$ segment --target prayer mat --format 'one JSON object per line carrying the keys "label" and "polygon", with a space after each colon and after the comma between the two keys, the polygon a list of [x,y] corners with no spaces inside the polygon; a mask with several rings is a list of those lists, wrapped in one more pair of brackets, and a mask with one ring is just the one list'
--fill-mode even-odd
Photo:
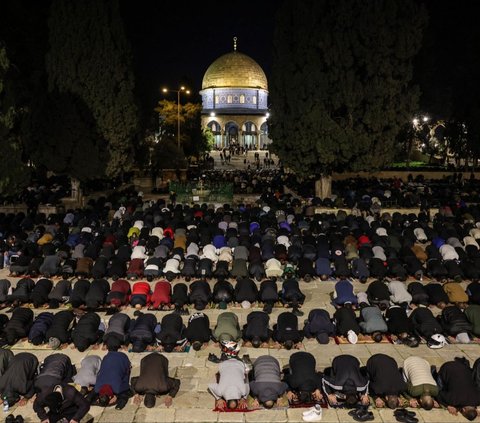
{"label": "prayer mat", "polygon": [[34,350],[50,350],[52,351],[57,349],[55,349],[50,347],[48,343],[41,344],[39,345],[35,345],[31,343],[28,342],[28,340],[22,340],[24,341],[19,341],[15,344],[11,346],[7,346],[8,349],[13,350],[19,351]]}
{"label": "prayer mat", "polygon": [[[399,395],[399,408],[411,408],[410,405],[409,399],[402,395]],[[377,408],[375,404],[375,399],[373,396],[369,396],[370,400],[370,405],[371,407],[379,410],[383,409],[387,409],[389,408],[385,405],[384,407]]]}
{"label": "prayer mat", "polygon": [[262,409],[262,407],[257,407],[253,406],[254,400],[251,396],[247,396],[247,408],[245,409],[241,409],[237,407],[238,408],[232,409],[226,408],[222,410],[217,408],[216,405],[216,401],[214,401],[214,406],[212,411],[217,412],[246,412],[251,412]]}
{"label": "prayer mat", "polygon": [[[289,408],[310,408],[314,406],[317,403],[313,402],[297,403],[293,402],[289,402]],[[321,398],[323,399],[320,402],[321,408],[329,408],[328,402],[327,402],[325,398]]]}
{"label": "prayer mat", "polygon": [[[376,343],[370,335],[358,335],[358,340],[356,344],[376,344]],[[340,336],[335,336],[334,338],[335,342],[337,345],[344,344],[350,344],[350,343],[346,337]],[[394,342],[391,337],[392,336],[388,335],[384,334],[382,337],[382,341],[377,344],[393,344]]]}
{"label": "prayer mat", "polygon": [[[155,348],[146,350],[137,353],[145,353],[160,352],[164,353],[168,355],[170,353],[164,352],[163,348],[157,347],[153,347]],[[171,352],[173,353],[188,353],[190,350],[190,344],[186,344],[182,346],[181,350],[177,350]],[[128,352],[132,354],[133,350],[131,346],[128,347]]]}
{"label": "prayer mat", "polygon": [[[220,410],[214,407],[213,411],[220,412],[250,412],[258,410],[266,410],[262,405],[257,405],[254,398],[250,395],[247,398],[247,409],[242,410],[237,408],[238,409],[230,409]],[[287,395],[286,393],[280,397],[276,405],[275,405],[270,409],[274,410],[280,410],[287,409],[290,407]]]}
{"label": "prayer mat", "polygon": [[[449,337],[446,337],[447,341],[451,344],[463,344],[468,345],[468,343],[467,344],[463,343],[457,341],[455,337],[451,336],[447,336]],[[469,344],[480,344],[480,338],[470,336],[470,342]]]}
{"label": "prayer mat", "polygon": [[[286,348],[282,345],[277,345],[277,343],[271,339],[270,338],[267,345],[262,344],[259,348],[260,349],[284,349]],[[305,350],[305,349],[304,343],[300,342],[291,349],[294,350],[292,349],[299,350]],[[244,341],[241,346],[249,348],[253,348],[253,347],[250,342],[247,345]]]}

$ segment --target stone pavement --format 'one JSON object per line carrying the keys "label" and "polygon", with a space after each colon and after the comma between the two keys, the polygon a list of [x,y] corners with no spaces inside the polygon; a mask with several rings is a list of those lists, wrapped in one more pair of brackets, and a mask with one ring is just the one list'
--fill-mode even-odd
{"label": "stone pavement", "polygon": [[[214,399],[207,391],[208,384],[213,382],[218,365],[207,361],[209,352],[219,355],[219,349],[211,342],[207,348],[196,352],[192,349],[187,353],[168,353],[171,375],[181,379],[180,391],[174,399],[172,408],[165,408],[162,397],[158,398],[156,407],[149,409],[133,404],[133,400],[121,411],[96,407],[91,408],[88,418],[94,417],[95,422],[257,422],[302,422],[302,409],[274,410],[256,411],[244,413],[217,413],[212,411]],[[480,345],[448,345],[442,349],[433,350],[424,345],[412,349],[402,345],[383,344],[337,345],[332,341],[327,345],[320,345],[315,339],[303,341],[303,349],[315,355],[318,371],[329,365],[335,356],[344,353],[352,354],[365,364],[369,357],[376,353],[385,353],[391,356],[400,364],[410,355],[419,355],[424,357],[432,364],[439,366],[444,362],[452,359],[457,356],[465,356],[472,363],[479,357]],[[334,282],[324,282],[317,280],[309,283],[301,282],[301,288],[307,297],[302,309],[305,313],[303,320],[311,309],[322,307],[334,312],[330,302],[330,294],[333,290]],[[289,356],[297,350],[241,348],[240,355],[249,354],[252,360],[261,355],[270,354],[277,358],[282,366],[287,364]],[[428,411],[416,410],[420,422],[448,422],[467,421],[461,416],[452,416],[445,410],[436,410]],[[344,410],[323,409],[323,422],[348,422],[353,420]],[[103,356],[107,351],[90,349],[82,353],[70,347],[61,351],[69,355],[78,367],[84,355],[96,354]],[[26,406],[11,408],[10,413],[23,415],[26,422],[38,422],[30,401]],[[376,422],[396,422],[391,410],[373,410]],[[138,375],[140,360],[146,353],[128,353],[132,366],[132,376]],[[245,323],[247,314],[251,311],[236,307],[228,309],[237,312],[241,325]],[[222,310],[213,309],[206,311],[213,326],[218,315]],[[32,351],[41,361],[53,351],[44,350]],[[283,308],[274,308],[270,321],[272,325]],[[364,291],[367,286],[355,282],[356,291]],[[0,278],[7,278],[7,272],[3,269],[0,273]],[[166,312],[155,312],[159,321]],[[10,278],[14,285],[18,278]],[[126,312],[133,316],[133,309]]]}
{"label": "stone pavement", "polygon": [[[250,162],[251,169],[255,169],[254,155],[257,151],[260,155],[260,159],[261,169],[264,169],[263,161],[266,156],[267,151],[263,150],[252,150],[248,151],[246,155],[242,154],[238,155],[232,155],[229,163],[222,162],[220,158],[220,151],[212,151],[208,154],[214,158],[214,168],[217,170],[246,170],[248,166],[244,163],[244,159]],[[275,165],[268,168],[269,169],[278,169],[278,157],[269,153],[269,157],[271,157],[274,161]]]}

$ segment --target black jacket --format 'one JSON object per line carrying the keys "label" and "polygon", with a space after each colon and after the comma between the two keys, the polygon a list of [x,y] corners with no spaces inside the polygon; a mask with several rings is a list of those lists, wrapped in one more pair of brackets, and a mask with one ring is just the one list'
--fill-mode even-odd
{"label": "black jacket", "polygon": [[387,395],[399,395],[406,391],[407,387],[396,362],[393,358],[384,354],[375,354],[368,359],[366,365],[366,369],[370,379],[369,389],[372,395],[381,396],[383,397]]}
{"label": "black jacket", "polygon": [[473,330],[473,325],[469,322],[465,314],[459,307],[455,306],[446,306],[442,311],[440,318],[440,322],[444,330],[447,334],[451,336],[455,336],[463,332],[469,333]]}
{"label": "black jacket", "polygon": [[90,405],[86,398],[72,386],[64,383],[61,386],[63,400],[59,410],[58,409],[57,415],[46,411],[45,397],[49,393],[53,391],[53,386],[51,391],[45,392],[45,395],[38,395],[34,401],[33,408],[37,415],[40,421],[62,417],[80,422],[90,409]]}
{"label": "black jacket", "polygon": [[360,364],[357,358],[347,354],[343,354],[335,357],[332,362],[332,367],[327,371],[326,369],[323,379],[323,386],[324,392],[328,395],[336,392],[340,392],[345,394],[352,393],[356,393],[361,395],[368,394],[368,386],[369,382],[367,377],[362,374],[360,370]]}
{"label": "black jacket", "polygon": [[54,315],[50,312],[41,312],[35,319],[32,325],[28,335],[28,339],[32,344],[37,345],[43,344],[46,340],[46,333],[53,321]]}
{"label": "black jacket", "polygon": [[19,400],[21,395],[27,398],[31,398],[34,394],[34,380],[38,367],[38,359],[33,354],[26,352],[20,352],[12,358],[7,369],[0,378],[0,392],[7,396],[9,403],[12,404]]}
{"label": "black jacket", "polygon": [[204,343],[210,341],[212,334],[211,332],[209,319],[207,315],[203,313],[199,312],[191,315],[188,320],[188,325],[185,332],[186,337],[190,343],[197,341]]}
{"label": "black jacket", "polygon": [[247,322],[243,329],[243,338],[248,341],[252,341],[254,338],[258,337],[263,342],[268,341],[270,337],[269,322],[269,315],[262,311],[251,311],[247,316]]}
{"label": "black jacket", "polygon": [[69,302],[70,301],[74,307],[84,305],[86,300],[86,296],[89,290],[91,285],[89,281],[85,279],[79,279],[74,285],[72,290],[71,290]]}
{"label": "black jacket", "polygon": [[55,314],[51,325],[48,329],[46,333],[46,340],[48,341],[50,337],[58,338],[62,344],[65,343],[69,343],[71,338],[70,336],[72,327],[73,327],[75,316],[73,312],[69,310],[63,310]]}
{"label": "black jacket", "polygon": [[129,335],[130,341],[132,343],[134,350],[143,351],[147,345],[154,343],[155,335],[154,331],[157,324],[157,320],[154,314],[149,313],[143,314],[142,312],[132,324],[132,328]]}
{"label": "black jacket", "polygon": [[81,317],[73,330],[71,336],[73,342],[75,346],[80,352],[84,351],[91,345],[98,341],[104,333],[99,331],[99,327],[101,320],[98,314],[91,312],[87,313]]}
{"label": "black jacket", "polygon": [[26,303],[30,301],[30,294],[33,289],[35,285],[33,280],[29,278],[21,278],[17,283],[16,287],[13,291],[11,295],[7,296],[7,300],[12,302],[14,301],[18,301],[21,303]]}
{"label": "black jacket", "polygon": [[260,286],[259,297],[259,301],[266,303],[276,303],[279,299],[278,291],[276,282],[270,279],[261,282]]}
{"label": "black jacket", "polygon": [[35,379],[34,383],[35,389],[37,393],[45,394],[45,392],[57,385],[63,383],[70,383],[76,372],[75,366],[73,365],[69,356],[61,353],[55,353],[46,357],[40,368],[39,373]]}
{"label": "black jacket", "polygon": [[419,307],[412,311],[409,317],[415,331],[428,340],[433,334],[442,333],[442,327],[438,321],[433,315],[431,309],[424,307]]}
{"label": "black jacket", "polygon": [[89,289],[85,297],[85,303],[87,307],[91,309],[95,309],[105,304],[107,295],[110,290],[110,286],[107,280],[103,279],[95,279],[91,284]]}
{"label": "black jacket", "polygon": [[248,301],[251,303],[258,301],[258,289],[255,283],[252,279],[246,278],[241,278],[236,282],[234,297],[235,295],[235,301],[238,302]]}
{"label": "black jacket", "polygon": [[453,361],[447,362],[442,365],[438,373],[441,384],[441,388],[438,396],[438,400],[442,405],[447,406],[461,407],[466,406],[476,406],[480,405],[480,392],[478,388],[474,383],[472,371],[467,362],[460,359],[456,359]]}
{"label": "black jacket", "polygon": [[160,344],[164,346],[165,350],[168,351],[183,340],[185,339],[183,332],[184,332],[184,328],[183,321],[180,315],[176,313],[169,313],[171,314],[164,315],[161,321],[160,328],[160,333],[156,335],[157,340]]}
{"label": "black jacket", "polygon": [[50,279],[43,278],[38,281],[35,285],[33,289],[30,294],[30,302],[32,302],[36,308],[37,308],[44,304],[48,302],[48,296],[51,291],[53,287],[53,283]]}
{"label": "black jacket", "polygon": [[321,375],[317,374],[316,369],[316,361],[313,355],[307,352],[295,352],[290,356],[289,363],[289,368],[287,373],[285,376],[285,381],[288,385],[290,389],[297,392],[302,391],[312,392],[321,388]]}
{"label": "black jacket", "polygon": [[5,338],[7,342],[12,346],[17,340],[28,336],[28,334],[33,323],[34,315],[33,311],[31,309],[20,307],[13,309],[12,316],[8,322],[5,326]]}
{"label": "black jacket", "polygon": [[303,331],[299,330],[298,323],[298,319],[296,315],[291,312],[284,312],[278,315],[277,322],[273,328],[273,339],[278,342],[283,343],[290,340],[296,343],[302,341],[303,337]]}
{"label": "black jacket", "polygon": [[361,330],[356,318],[354,310],[350,308],[341,307],[335,311],[333,318],[335,323],[336,333],[341,336],[347,336],[348,332],[352,329],[358,335],[361,331]]}
{"label": "black jacket", "polygon": [[215,283],[213,290],[213,301],[216,303],[224,302],[229,304],[233,300],[234,294],[234,289],[231,283],[225,280],[220,280]]}

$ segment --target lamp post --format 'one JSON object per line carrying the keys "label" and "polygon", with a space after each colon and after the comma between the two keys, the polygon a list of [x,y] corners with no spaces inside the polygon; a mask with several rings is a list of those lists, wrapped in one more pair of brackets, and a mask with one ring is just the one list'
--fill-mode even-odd
{"label": "lamp post", "polygon": [[190,90],[186,90],[185,86],[181,86],[178,90],[173,90],[166,88],[161,89],[164,93],[173,92],[177,93],[177,146],[180,150],[180,93],[183,92],[186,94],[190,94]]}

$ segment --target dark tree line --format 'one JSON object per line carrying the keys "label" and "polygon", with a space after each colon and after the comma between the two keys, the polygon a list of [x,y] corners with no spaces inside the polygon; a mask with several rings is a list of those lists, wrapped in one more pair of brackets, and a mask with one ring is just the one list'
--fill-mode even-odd
{"label": "dark tree line", "polygon": [[318,195],[329,195],[330,185],[328,176],[333,172],[379,169],[393,159],[398,136],[404,124],[418,107],[419,89],[411,84],[414,57],[420,48],[426,17],[423,7],[410,0],[399,2],[395,0],[372,0],[367,2],[360,0],[285,0],[277,16],[274,46],[273,72],[270,81],[270,98],[273,113],[269,121],[271,135],[274,141],[272,149],[286,165],[302,177],[319,177]]}

